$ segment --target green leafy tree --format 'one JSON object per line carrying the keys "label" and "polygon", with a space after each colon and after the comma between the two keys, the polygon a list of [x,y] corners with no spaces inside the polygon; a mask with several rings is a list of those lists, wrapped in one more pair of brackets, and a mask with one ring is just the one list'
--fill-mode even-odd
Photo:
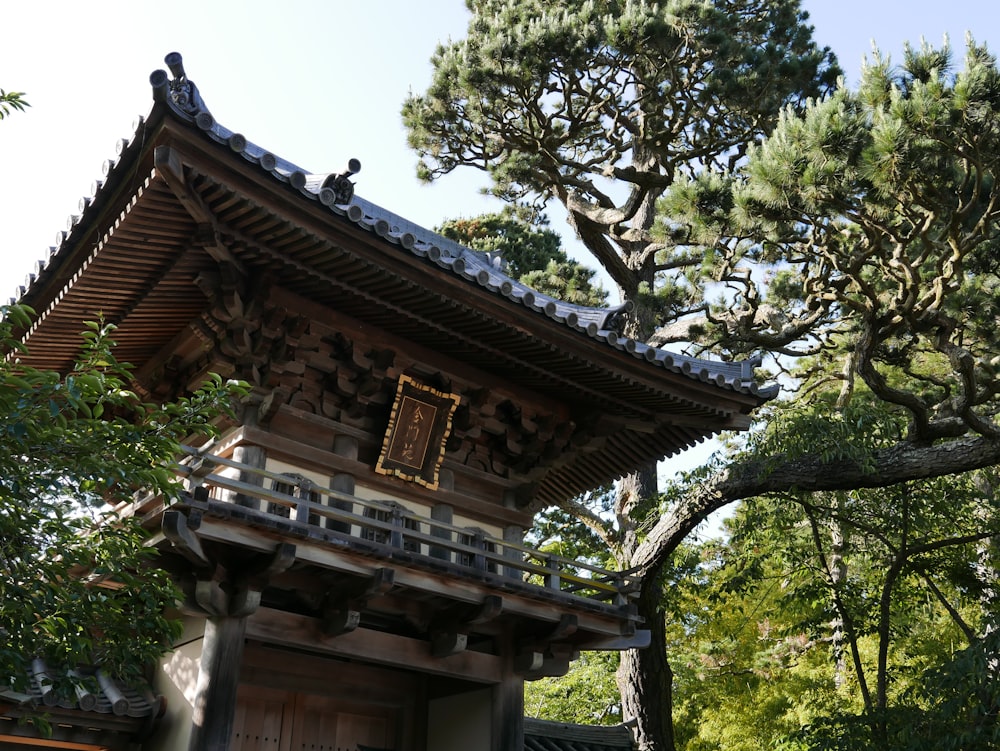
{"label": "green leafy tree", "polygon": [[513,278],[551,297],[575,304],[596,307],[606,304],[607,292],[592,282],[596,272],[570,259],[562,249],[560,235],[547,227],[549,220],[533,211],[527,219],[510,207],[505,207],[501,212],[481,215],[470,219],[456,219],[447,221],[435,230],[442,235],[476,250],[498,254],[503,260],[506,272]]}
{"label": "green leafy tree", "polygon": [[[470,0],[471,17],[467,38],[439,47],[433,58],[435,76],[426,93],[409,97],[402,109],[411,144],[420,155],[419,174],[430,181],[464,165],[488,172],[496,195],[514,203],[557,201],[581,240],[635,308],[624,333],[657,344],[664,344],[670,322],[703,308],[706,282],[698,279],[704,260],[683,226],[659,236],[653,232],[658,201],[678,178],[737,163],[748,147],[771,129],[784,105],[800,106],[832,85],[838,72],[830,52],[816,47],[797,0],[761,3],[751,0],[674,1],[662,3],[568,0],[556,4],[534,0]],[[650,557],[643,543],[646,514],[661,515],[652,466],[624,482],[605,534],[621,566],[647,571],[638,607],[653,632],[653,649],[625,654],[620,677],[624,716],[637,721],[640,748],[672,748],[670,670],[664,653],[659,574],[665,556]]]}
{"label": "green leafy tree", "polygon": [[[966,695],[956,704],[954,690],[946,701],[927,688],[950,670],[957,645],[981,656],[997,612],[992,590],[996,551],[985,541],[998,535],[1000,521],[986,489],[995,485],[994,470],[897,484],[883,489],[808,494],[792,491],[745,500],[729,521],[726,540],[703,544],[700,564],[671,587],[669,632],[679,699],[676,714],[678,738],[689,751],[712,748],[732,751],[793,743],[787,748],[919,748],[938,729],[954,726],[956,714],[978,719],[977,734],[994,734],[995,699],[988,689]],[[831,445],[831,457],[843,450],[862,463],[906,428],[901,409],[881,405],[861,388],[839,411],[824,401],[837,399],[837,391],[779,405],[766,430],[756,438],[766,456],[810,450],[821,441]],[[987,656],[973,683],[991,680]],[[831,412],[842,418],[831,430]]]}
{"label": "green leafy tree", "polygon": [[[0,326],[0,346],[8,355],[0,364],[0,668],[14,690],[23,690],[35,656],[57,669],[99,665],[105,671],[126,680],[138,678],[145,666],[166,652],[179,627],[163,613],[178,597],[169,575],[150,565],[153,552],[144,545],[145,536],[137,521],[115,512],[133,502],[137,492],[160,494],[170,501],[181,490],[168,464],[177,457],[182,438],[215,434],[219,420],[230,414],[232,400],[243,388],[214,378],[189,397],[167,404],[146,403],[130,388],[131,370],[114,358],[111,324],[92,323],[83,334],[81,353],[72,371],[64,374],[36,369],[20,361],[24,351],[12,332],[30,324],[30,310],[16,306],[4,308]],[[71,677],[57,680],[55,690],[72,693]]]}
{"label": "green leafy tree", "polygon": [[566,676],[529,682],[525,688],[525,715],[562,722],[592,725],[607,725],[621,723],[620,695],[614,677],[617,668],[618,654],[611,652],[583,652]]}
{"label": "green leafy tree", "polygon": [[14,91],[8,92],[0,88],[0,120],[2,120],[15,111],[22,111],[31,105],[25,99],[25,93]]}

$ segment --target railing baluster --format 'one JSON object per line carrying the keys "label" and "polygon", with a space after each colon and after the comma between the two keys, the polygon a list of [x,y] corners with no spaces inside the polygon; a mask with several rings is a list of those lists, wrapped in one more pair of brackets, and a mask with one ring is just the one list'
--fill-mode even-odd
{"label": "railing baluster", "polygon": [[472,541],[472,546],[478,551],[473,554],[472,563],[474,569],[478,571],[486,571],[487,568],[486,559],[482,551],[486,551],[486,542],[485,537],[482,531],[476,531],[473,536]]}
{"label": "railing baluster", "polygon": [[[452,533],[449,529],[432,523],[430,527],[430,536],[443,540],[445,544],[439,545],[430,545],[428,551],[430,557],[450,562],[453,558],[451,550],[444,545],[451,542],[453,538]],[[431,510],[431,516],[432,520],[450,525],[453,520],[453,508],[447,504],[436,504]]]}
{"label": "railing baluster", "polygon": [[403,549],[403,518],[401,508],[397,505],[393,505],[390,514],[390,520],[393,528],[390,534],[390,547]]}
{"label": "railing baluster", "polygon": [[296,504],[294,517],[295,521],[308,524],[310,520],[310,502],[313,484],[307,481],[301,481],[296,485],[295,492],[295,497],[299,500]]}
{"label": "railing baluster", "polygon": [[547,570],[544,576],[544,583],[546,587],[557,591],[561,589],[561,581],[559,571],[558,557],[551,555],[547,555],[544,559],[544,565]]}

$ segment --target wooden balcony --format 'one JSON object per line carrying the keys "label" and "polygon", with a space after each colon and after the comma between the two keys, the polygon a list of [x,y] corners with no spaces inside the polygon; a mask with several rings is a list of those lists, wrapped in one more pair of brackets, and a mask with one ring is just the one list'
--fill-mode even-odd
{"label": "wooden balcony", "polygon": [[[638,584],[633,576],[543,552],[521,543],[419,514],[393,500],[368,500],[316,484],[305,478],[258,469],[220,455],[192,450],[176,467],[187,489],[179,501],[167,506],[148,498],[133,508],[155,531],[151,543],[159,547],[176,570],[211,572],[221,566],[245,583],[224,586],[228,594],[256,578],[261,571],[269,572],[267,584],[257,584],[258,594],[249,632],[273,642],[295,632],[294,647],[326,646],[351,644],[341,633],[368,630],[365,644],[375,643],[376,633],[419,634],[431,643],[431,654],[447,654],[456,635],[465,643],[500,632],[517,633],[532,655],[546,650],[529,645],[559,643],[567,660],[579,649],[621,649],[648,644],[648,632],[641,631],[632,601]],[[189,599],[211,613],[210,581],[188,588]],[[362,648],[360,639],[350,648],[353,656]],[[274,564],[283,554],[291,558],[279,566]]]}

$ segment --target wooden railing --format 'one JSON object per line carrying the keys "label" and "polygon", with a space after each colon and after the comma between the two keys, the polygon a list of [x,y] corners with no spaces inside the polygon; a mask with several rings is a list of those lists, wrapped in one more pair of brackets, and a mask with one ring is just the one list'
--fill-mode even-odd
{"label": "wooden railing", "polygon": [[480,529],[457,526],[441,520],[425,517],[394,501],[367,500],[317,484],[303,477],[259,469],[224,457],[189,449],[189,455],[176,466],[191,495],[197,499],[233,503],[256,510],[266,517],[276,517],[323,531],[326,536],[344,540],[358,550],[373,550],[392,555],[409,555],[424,565],[479,579],[493,579],[499,585],[512,581],[561,595],[623,608],[628,605],[639,582],[627,572],[617,572],[540,551],[523,544],[495,537]]}

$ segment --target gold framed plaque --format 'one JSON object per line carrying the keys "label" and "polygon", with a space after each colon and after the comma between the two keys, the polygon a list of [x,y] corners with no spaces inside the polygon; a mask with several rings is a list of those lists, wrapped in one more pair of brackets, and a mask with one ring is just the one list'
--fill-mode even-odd
{"label": "gold framed plaque", "polygon": [[453,415],[461,399],[459,395],[440,391],[419,383],[405,375],[401,375],[399,381],[381,453],[375,469],[379,474],[393,475],[422,485],[430,489],[437,489],[440,465],[443,459],[446,441],[451,432]]}

